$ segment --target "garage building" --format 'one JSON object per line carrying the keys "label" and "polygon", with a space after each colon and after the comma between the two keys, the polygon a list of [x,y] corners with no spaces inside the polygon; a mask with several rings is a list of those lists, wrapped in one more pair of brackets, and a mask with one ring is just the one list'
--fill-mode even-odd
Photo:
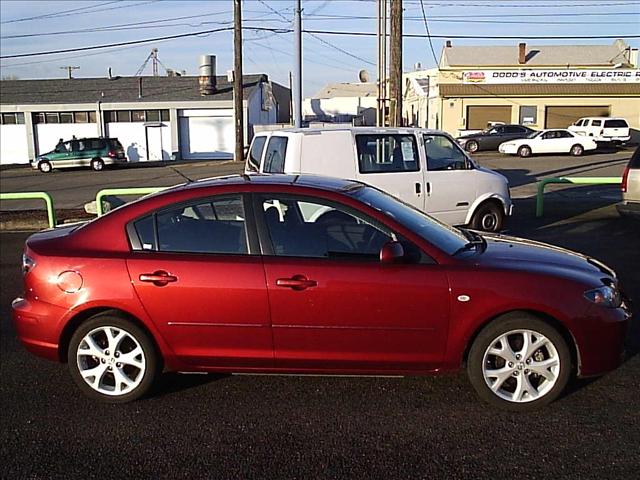
{"label": "garage building", "polygon": [[[179,159],[207,160],[232,158],[234,153],[233,84],[221,76],[209,78],[209,88],[203,89],[202,76],[173,76],[169,77],[126,77],[26,80],[7,80],[0,82],[0,164],[27,163],[38,155],[52,150],[60,139],[106,136],[118,138],[131,162]],[[245,142],[249,142],[253,132],[253,126],[261,124],[288,123],[290,119],[290,90],[271,81],[265,74],[243,76]]]}

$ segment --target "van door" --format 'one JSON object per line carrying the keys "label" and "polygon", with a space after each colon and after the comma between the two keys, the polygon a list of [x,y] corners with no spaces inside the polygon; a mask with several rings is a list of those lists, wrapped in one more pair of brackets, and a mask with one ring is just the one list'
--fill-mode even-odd
{"label": "van door", "polygon": [[376,187],[422,210],[424,209],[424,169],[421,168],[418,147],[415,135],[399,133],[377,134],[363,134],[355,134],[358,167],[356,174],[356,179]]}
{"label": "van door", "polygon": [[477,196],[476,173],[473,165],[459,146],[449,137],[443,134],[433,134],[423,134],[424,150],[426,157],[427,170],[425,174],[425,212],[450,225],[459,225],[465,223],[467,212]]}

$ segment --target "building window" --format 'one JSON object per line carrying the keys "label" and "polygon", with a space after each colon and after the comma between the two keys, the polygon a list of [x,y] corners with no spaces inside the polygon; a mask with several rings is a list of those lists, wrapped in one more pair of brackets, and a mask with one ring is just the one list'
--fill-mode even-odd
{"label": "building window", "polygon": [[170,116],[169,112],[170,111],[165,109],[160,111],[161,119],[161,121],[168,121],[170,120]]}
{"label": "building window", "polygon": [[522,125],[537,125],[537,106],[520,106],[520,112],[519,123]]}
{"label": "building window", "polygon": [[96,112],[94,111],[90,111],[88,112],[89,118],[89,122],[91,123],[95,123],[97,122],[96,118]]}
{"label": "building window", "polygon": [[3,113],[0,117],[0,123],[4,125],[24,124],[24,113]]}
{"label": "building window", "polygon": [[73,112],[62,112],[59,114],[60,118],[60,123],[74,123],[74,117]]}
{"label": "building window", "polygon": [[159,122],[160,120],[160,114],[158,110],[147,110],[146,113],[146,121],[149,122]]}
{"label": "building window", "polygon": [[34,113],[32,116],[33,122],[34,124],[45,123],[45,114],[43,113]]}
{"label": "building window", "polygon": [[130,115],[130,111],[126,110],[122,110],[120,111],[116,111],[116,121],[119,122],[130,122],[131,120]]}
{"label": "building window", "polygon": [[87,112],[76,112],[74,113],[75,123],[88,123],[88,117]]}
{"label": "building window", "polygon": [[144,122],[145,120],[145,111],[141,110],[135,110],[131,112],[131,121],[134,122]]}
{"label": "building window", "polygon": [[45,113],[45,117],[46,123],[50,124],[53,123],[60,123],[58,113],[56,112],[52,112],[54,113]]}

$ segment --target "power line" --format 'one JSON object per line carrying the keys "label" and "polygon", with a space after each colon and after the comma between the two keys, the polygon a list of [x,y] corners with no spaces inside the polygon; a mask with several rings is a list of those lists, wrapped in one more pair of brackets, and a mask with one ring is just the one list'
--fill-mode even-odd
{"label": "power line", "polygon": [[420,2],[425,28],[431,51],[434,59],[435,64],[439,69],[439,62],[436,55],[431,36],[424,8],[423,0],[420,0]]}
{"label": "power line", "polygon": [[[156,2],[157,0],[147,0],[149,1],[138,2],[138,3],[120,6],[117,6],[106,8],[88,11],[65,13],[60,12],[55,14],[48,14],[36,17],[21,19],[12,20],[1,23],[12,23],[31,20],[57,18],[70,16],[82,14],[86,14],[95,13],[113,10],[133,7]],[[111,3],[119,3],[125,0],[115,0],[117,1],[107,2],[104,5]],[[96,6],[91,7],[84,7],[87,8],[95,8]]]}
{"label": "power line", "polygon": [[[38,52],[34,52],[0,56],[0,59],[22,58],[45,55],[85,51],[129,45],[139,44],[215,33],[232,30],[232,27],[223,27],[214,29],[152,38],[83,47],[79,47]],[[530,35],[508,36],[476,35],[443,35],[430,35],[431,38],[462,39],[518,40],[522,39],[545,40],[581,40],[631,38],[640,38],[640,34],[594,35],[568,36],[542,36]],[[376,36],[376,32],[361,32],[318,30],[303,30],[304,33],[322,35],[349,36],[363,37]],[[285,34],[294,32],[291,28],[279,28],[248,26],[242,28],[248,30],[273,32]],[[424,34],[406,34],[402,37],[409,38],[430,38]]]}
{"label": "power line", "polygon": [[0,24],[16,23],[26,21],[48,18],[54,18],[61,15],[66,13],[77,12],[95,8],[106,5],[122,2],[124,0],[114,0],[106,2],[96,5],[89,5],[72,9],[34,16],[8,20],[0,22]]}
{"label": "power line", "polygon": [[344,54],[368,64],[376,67],[376,64],[372,62],[354,54],[335,45],[323,39],[317,35],[309,32],[309,35],[324,44]]}

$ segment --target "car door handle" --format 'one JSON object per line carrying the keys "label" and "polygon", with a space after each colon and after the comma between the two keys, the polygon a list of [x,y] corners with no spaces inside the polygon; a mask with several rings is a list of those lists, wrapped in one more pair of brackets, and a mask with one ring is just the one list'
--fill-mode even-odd
{"label": "car door handle", "polygon": [[152,283],[157,286],[164,286],[171,282],[176,282],[178,277],[171,275],[167,272],[162,270],[159,270],[152,273],[144,273],[139,275],[139,280],[143,282],[148,282]]}
{"label": "car door handle", "polygon": [[280,278],[276,280],[276,286],[290,288],[297,291],[305,290],[306,288],[318,286],[316,280],[308,280],[305,276],[301,275],[295,275],[290,278]]}
{"label": "car door handle", "polygon": [[430,195],[431,193],[431,187],[430,182],[426,182],[426,191],[427,195]]}
{"label": "car door handle", "polygon": [[416,182],[415,185],[415,192],[416,194],[420,194],[421,192],[421,184],[418,182]]}

